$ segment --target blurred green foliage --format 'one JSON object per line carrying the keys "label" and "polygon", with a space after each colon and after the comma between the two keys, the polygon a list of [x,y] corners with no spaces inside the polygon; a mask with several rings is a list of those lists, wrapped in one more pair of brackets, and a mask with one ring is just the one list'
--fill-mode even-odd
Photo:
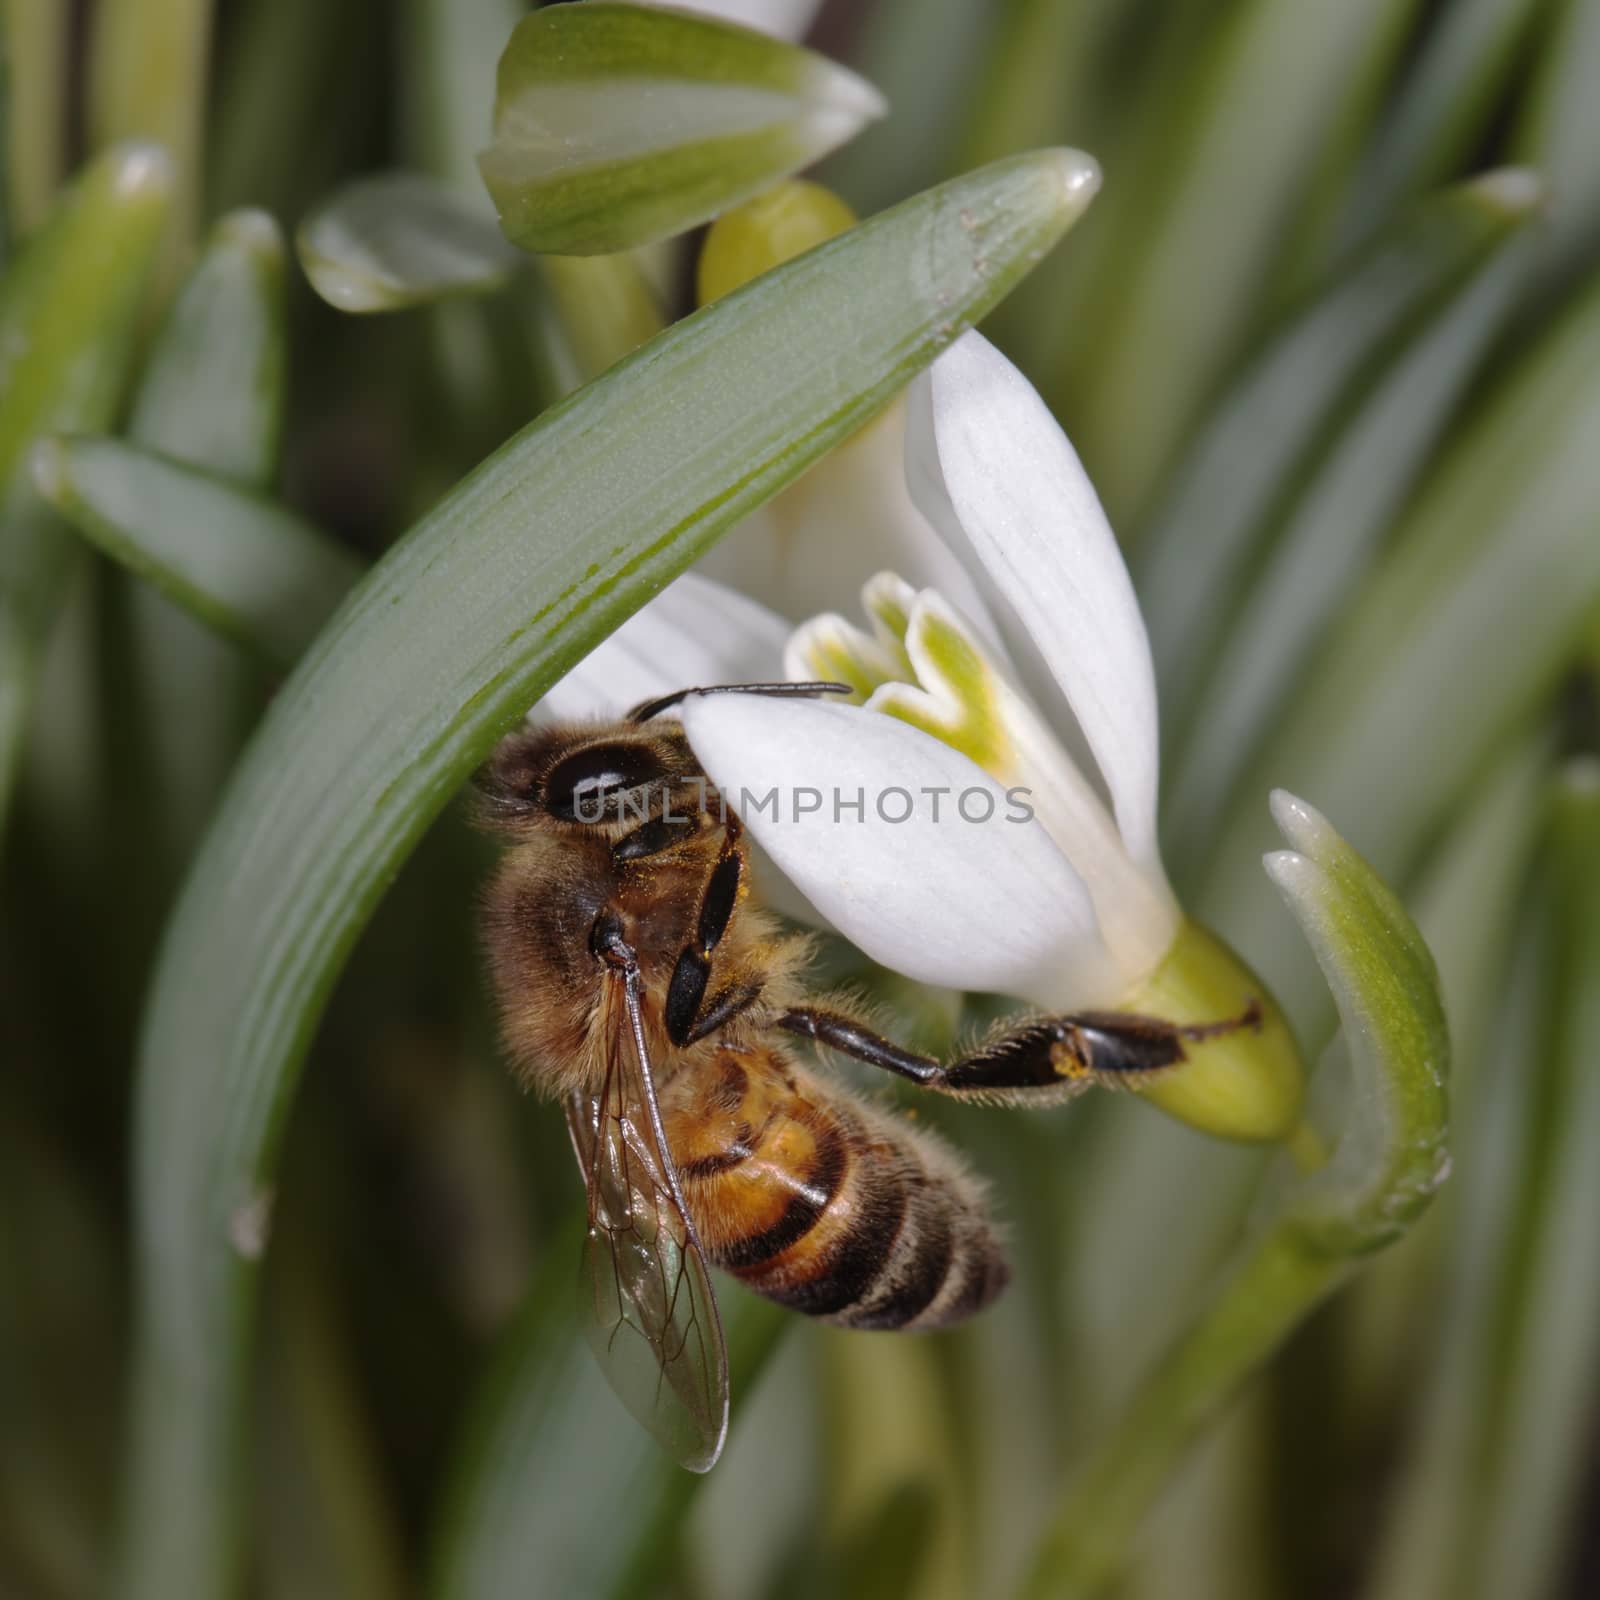
{"label": "blurred green foliage", "polygon": [[[479,975],[472,913],[487,854],[449,798],[476,747],[463,742],[374,852],[370,882],[322,884],[343,922],[316,984],[268,1022],[310,1054],[297,1098],[280,1072],[217,1078],[258,1023],[212,978],[205,1050],[168,1055],[190,968],[166,964],[164,1014],[146,1012],[161,936],[185,883],[228,916],[191,924],[173,948],[247,952],[280,866],[211,831],[268,765],[311,815],[341,766],[267,730],[225,807],[222,794],[290,670],[351,584],[422,518],[445,531],[468,473],[562,398],[692,309],[684,245],[507,270],[473,160],[490,136],[497,59],[524,8],[508,1],[0,0],[5,219],[0,232],[0,1537],[0,1592],[79,1600],[122,1586],[170,1595],[151,1574],[242,1571],[248,1592],[276,1596],[946,1596],[1063,1593],[1066,1571],[1119,1600],[1580,1596],[1594,1591],[1600,1292],[1595,1224],[1600,712],[1600,0],[875,0],[824,5],[808,42],[880,86],[891,110],[821,171],[865,217],[980,164],[1040,145],[1082,145],[1105,170],[1103,197],[985,324],[1058,409],[1126,540],[1164,681],[1168,862],[1182,894],[1268,976],[1314,1058],[1335,1035],[1335,1001],[1261,867],[1269,785],[1307,795],[1400,892],[1437,957],[1459,1064],[1449,1186],[1424,1222],[1359,1273],[1282,1235],[1306,1193],[1257,1152],[1207,1141],[1118,1096],[1039,1115],[922,1106],[992,1180],[1019,1269],[1007,1300],[969,1329],[904,1343],[804,1326],[727,1290],[736,1390],[728,1456],[705,1482],[666,1464],[606,1393],[570,1318],[579,1189],[560,1116],[518,1094],[500,1061]],[[405,280],[401,315],[341,317],[283,256],[359,179],[399,169],[428,204],[378,242],[403,263],[420,228],[443,255]],[[1384,1029],[1362,1021],[1334,980],[1346,1032],[1317,1078],[1327,1120],[1351,1127]],[[790,402],[796,431],[881,400],[910,370],[884,357]],[[1143,1379],[1153,1368],[1215,1418],[1234,1378],[1250,1381],[1185,1466]],[[1361,896],[1343,943],[1406,972],[1404,918]],[[211,1227],[226,1293],[190,1316],[191,1231]],[[139,1317],[174,1324],[155,1389],[131,1403]],[[1220,1366],[1195,1365],[1196,1305],[1231,1329]],[[135,1186],[168,1196],[171,1228],[135,1242]],[[245,1150],[253,1190],[184,1189]],[[216,1447],[181,1460],[177,1418],[210,1416]],[[1264,1371],[1254,1370],[1327,1289],[1355,1277]],[[885,983],[907,1032],[938,1024]],[[1284,1247],[1305,1288],[1276,1302]],[[645,596],[635,585],[597,619],[601,632]]]}

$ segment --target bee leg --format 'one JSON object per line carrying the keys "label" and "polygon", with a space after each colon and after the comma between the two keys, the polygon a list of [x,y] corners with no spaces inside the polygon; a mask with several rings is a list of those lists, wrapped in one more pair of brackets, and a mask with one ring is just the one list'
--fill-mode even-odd
{"label": "bee leg", "polygon": [[948,1065],[893,1044],[845,1013],[798,1007],[778,1019],[777,1026],[934,1090],[959,1094],[1014,1094],[1020,1099],[1069,1094],[1092,1083],[1128,1083],[1186,1060],[1185,1044],[1261,1024],[1261,1003],[1253,1000],[1241,1016],[1210,1024],[1185,1026],[1134,1013],[1086,1012],[1032,1020],[1006,1030]]}
{"label": "bee leg", "polygon": [[738,847],[742,829],[736,817],[729,813],[721,852],[707,879],[701,898],[693,942],[683,950],[674,968],[664,1008],[664,1019],[670,1040],[679,1047],[707,1036],[753,1004],[760,994],[760,985],[745,984],[720,990],[706,1003],[711,971],[711,956],[728,926],[737,903],[745,863]]}

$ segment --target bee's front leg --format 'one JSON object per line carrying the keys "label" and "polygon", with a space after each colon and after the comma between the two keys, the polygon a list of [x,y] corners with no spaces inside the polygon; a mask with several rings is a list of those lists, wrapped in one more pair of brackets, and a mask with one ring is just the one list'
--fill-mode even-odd
{"label": "bee's front leg", "polygon": [[680,1047],[708,1036],[751,1007],[761,995],[761,984],[747,981],[708,994],[712,970],[712,956],[732,918],[738,900],[744,869],[744,858],[739,846],[741,831],[737,818],[730,813],[725,820],[722,848],[702,892],[693,941],[681,952],[670,979],[663,1015],[669,1038]]}
{"label": "bee's front leg", "polygon": [[1187,1044],[1262,1023],[1260,1002],[1253,1000],[1240,1016],[1210,1024],[1185,1026],[1134,1013],[1084,1012],[1035,1019],[1006,1028],[948,1065],[892,1043],[843,1011],[797,1007],[777,1019],[779,1027],[934,1090],[961,1095],[1000,1097],[1037,1103],[1069,1096],[1094,1083],[1129,1085],[1185,1061]]}

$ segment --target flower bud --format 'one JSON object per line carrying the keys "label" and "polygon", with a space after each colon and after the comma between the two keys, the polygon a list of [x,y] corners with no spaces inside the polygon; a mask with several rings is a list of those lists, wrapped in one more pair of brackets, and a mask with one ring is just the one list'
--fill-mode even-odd
{"label": "flower bud", "polygon": [[858,220],[848,204],[822,185],[807,180],[791,179],[780,183],[755,198],[725,213],[711,226],[699,259],[696,294],[701,305],[710,303],[769,270],[845,231]]}

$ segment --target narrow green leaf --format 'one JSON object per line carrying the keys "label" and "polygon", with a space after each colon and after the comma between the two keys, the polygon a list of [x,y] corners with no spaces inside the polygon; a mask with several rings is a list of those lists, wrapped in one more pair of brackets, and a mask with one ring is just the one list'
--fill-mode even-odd
{"label": "narrow green leaf", "polygon": [[5,169],[0,185],[5,195],[9,227],[14,240],[20,240],[45,218],[62,178],[66,146],[67,62],[71,15],[66,6],[38,4],[36,0],[0,0],[0,49],[5,75],[3,139]]}
{"label": "narrow green leaf", "polygon": [[[240,210],[218,221],[151,343],[133,398],[127,430],[131,443],[223,479],[239,491],[266,491],[276,474],[286,389],[284,247],[276,222],[258,210]],[[168,897],[222,786],[261,698],[257,664],[240,656],[234,639],[218,637],[207,622],[174,607],[171,594],[137,583],[126,604],[127,661],[120,690],[127,697],[110,711],[142,726],[136,758],[147,769],[148,813],[139,837],[165,844],[165,872],[152,896]],[[226,514],[217,522],[154,524],[153,545],[227,538],[235,517]],[[281,577],[267,587],[279,593],[314,592],[314,585]],[[177,518],[205,507],[164,504],[150,513]],[[214,556],[235,571],[245,564],[230,550]],[[273,660],[269,639],[253,646],[258,659]],[[128,545],[101,546],[120,561]],[[260,508],[253,498],[245,502],[252,517]]]}
{"label": "narrow green leaf", "polygon": [[1073,153],[1044,152],[998,164],[908,201],[687,318],[525,429],[469,476],[387,554],[341,609],[271,706],[196,863],[165,940],[142,1042],[135,1142],[141,1333],[127,1488],[125,1589],[136,1596],[220,1592],[230,1568],[238,1386],[248,1333],[256,1226],[271,1189],[278,1139],[300,1064],[344,958],[398,864],[499,735],[565,671],[724,532],[864,422],[1042,255],[1084,208],[1086,161]]}
{"label": "narrow green leaf", "polygon": [[557,255],[615,252],[690,229],[838,147],[886,109],[880,95],[864,80],[814,53],[758,33],[687,12],[590,0],[539,9],[519,24],[500,61],[492,144],[479,161],[507,237],[527,250]]}
{"label": "narrow green leaf", "polygon": [[172,164],[173,182],[164,273],[170,283],[189,248],[200,212],[200,173],[214,0],[102,0],[94,10],[88,107],[91,137],[97,146],[125,140],[150,140],[162,146]]}
{"label": "narrow green leaf", "polygon": [[[529,1294],[527,1308],[505,1340],[472,1408],[446,1491],[428,1592],[437,1600],[494,1600],[517,1591],[530,1571],[539,1571],[542,1592],[610,1600],[650,1592],[690,1503],[706,1482],[664,1457],[658,1446],[621,1411],[575,1325],[579,1231],[569,1227],[552,1242],[547,1266]],[[784,1315],[737,1287],[721,1297],[735,1397],[747,1394],[783,1332]],[[624,1505],[629,1512],[610,1537],[597,1540],[586,1507]]]}
{"label": "narrow green leaf", "polygon": [[1279,0],[1248,0],[1205,26],[1176,102],[1159,110],[1166,123],[1154,158],[1130,176],[1130,195],[1078,320],[1088,342],[1073,375],[1075,434],[1116,523],[1126,526],[1155,490],[1186,430],[1257,324],[1269,278],[1279,265],[1283,243],[1330,151],[1343,145],[1416,0],[1346,0],[1334,5],[1282,5]]}
{"label": "narrow green leaf", "polygon": [[[1600,548],[1594,508],[1600,489],[1600,289],[1574,306],[1491,397],[1420,491],[1383,563],[1315,658],[1307,689],[1292,701],[1239,788],[1245,796],[1283,780],[1308,793],[1345,822],[1381,871],[1408,871],[1451,801],[1550,689],[1576,650],[1600,592]],[[1265,835],[1250,807],[1241,805],[1212,845],[1197,901],[1202,915],[1225,915],[1240,947],[1283,1003],[1295,1007],[1306,979],[1274,934],[1271,903],[1257,887],[1252,867]]]}
{"label": "narrow green leaf", "polygon": [[[1449,177],[1473,152],[1495,110],[1496,98],[1517,66],[1519,54],[1534,23],[1548,10],[1547,0],[1460,0],[1437,11],[1421,52],[1402,83],[1350,189],[1342,230],[1346,241],[1358,241],[1379,226],[1408,198]],[[1548,179],[1553,175],[1541,161],[1524,157]]]}
{"label": "narrow green leaf", "polygon": [[1600,78],[1600,4],[1595,0],[1565,0],[1548,31],[1513,143],[1519,157],[1538,167],[1549,179],[1554,199],[1543,286],[1546,293],[1579,278],[1600,259],[1600,168],[1593,156],[1600,143],[1600,100],[1593,91]]}
{"label": "narrow green leaf", "polygon": [[152,145],[121,145],[95,162],[62,199],[50,221],[29,241],[0,286],[0,830],[4,822],[42,648],[70,575],[77,542],[47,513],[33,493],[27,459],[33,440],[48,431],[109,426],[128,369],[143,292],[165,217],[172,180],[170,164]]}
{"label": "narrow green leaf", "polygon": [[1178,857],[1204,854],[1240,772],[1303,675],[1306,661],[1373,560],[1527,281],[1528,241],[1519,236],[1541,208],[1545,191],[1533,174],[1513,168],[1468,186],[1490,232],[1491,248],[1471,275],[1441,291],[1435,302],[1391,342],[1389,357],[1345,417],[1333,422],[1267,529],[1271,552],[1234,610],[1212,668],[1178,724],[1188,731],[1172,764],[1170,847]]}
{"label": "narrow green leaf", "polygon": [[[1487,1068],[1503,1073],[1513,1070],[1502,1059],[1501,1014],[1506,1007],[1506,978],[1518,938],[1528,868],[1541,832],[1550,758],[1549,739],[1542,732],[1509,751],[1451,828],[1411,896],[1417,923],[1436,958],[1452,1034],[1452,1121],[1465,1173],[1494,1089],[1481,1080]],[[1447,1268],[1442,1256],[1468,1184],[1449,1188],[1426,1222],[1364,1276],[1352,1297],[1346,1337],[1347,1409],[1369,1437],[1386,1436],[1426,1348],[1425,1331],[1443,1327],[1442,1288]]]}
{"label": "narrow green leaf", "polygon": [[1395,344],[1445,302],[1526,217],[1527,202],[1492,180],[1468,183],[1424,202],[1405,216],[1279,334],[1231,388],[1187,452],[1157,513],[1135,547],[1133,562],[1157,664],[1164,723],[1170,732],[1191,722],[1194,701],[1288,499],[1312,470],[1319,444],[1374,386]]}
{"label": "narrow green leaf", "polygon": [[1472,1119],[1456,1136],[1461,1185],[1452,1195],[1454,1203],[1436,1330],[1410,1409],[1414,1417],[1392,1489],[1367,1591],[1370,1600],[1456,1600],[1475,1555],[1473,1529],[1481,1509],[1476,1490],[1489,1409],[1496,1400],[1492,1378],[1502,1331],[1498,1310],[1504,1264],[1512,1251],[1540,1083],[1548,1066],[1541,1035],[1552,1004],[1552,921],[1546,901],[1517,918],[1508,980],[1496,986],[1498,1012],[1487,1044],[1495,1065]]}
{"label": "narrow green leaf", "polygon": [[1394,1241],[1421,1212],[1447,1173],[1445,1080],[1449,1041],[1430,955],[1397,899],[1312,808],[1281,793],[1274,798],[1274,813],[1291,848],[1268,857],[1267,870],[1288,901],[1335,995],[1354,1074],[1350,1120],[1328,1165],[1282,1190],[1275,1207],[1191,1324],[1140,1387],[1127,1412],[1070,1485],[1024,1590],[1031,1600],[1059,1600],[1099,1594],[1120,1566],[1138,1524],[1191,1444],[1243,1382],[1368,1254]]}
{"label": "narrow green leaf", "polygon": [[499,288],[526,265],[526,258],[504,240],[487,206],[476,204],[444,183],[421,175],[395,172],[357,180],[338,190],[303,220],[295,236],[300,262],[317,293],[337,309],[357,313],[395,310],[462,293],[487,293]]}
{"label": "narrow green leaf", "polygon": [[361,576],[362,564],[356,557],[282,506],[219,477],[111,438],[68,437],[46,440],[35,449],[34,472],[38,491],[84,536],[216,632],[254,652],[279,670],[292,666]]}
{"label": "narrow green leaf", "polygon": [[1527,1197],[1510,1292],[1519,1328],[1500,1384],[1500,1429],[1488,1457],[1492,1474],[1483,1494],[1469,1582],[1455,1592],[1484,1600],[1507,1596],[1557,1596],[1583,1525],[1583,1497],[1592,1459],[1592,1424],[1600,1394],[1600,1165],[1594,1157],[1594,1136],[1600,1122],[1600,871],[1600,760],[1592,755],[1570,762],[1558,789],[1552,839],[1552,873],[1556,888],[1558,980],[1548,1039],[1551,1060],[1549,1100],[1541,1109],[1540,1143],[1526,1169],[1538,1198]]}
{"label": "narrow green leaf", "polygon": [[277,225],[266,213],[247,209],[228,214],[215,225],[197,264],[184,283],[156,337],[142,371],[128,423],[129,437],[145,448],[249,486],[266,488],[276,468],[285,394],[284,248]]}
{"label": "narrow green leaf", "polygon": [[1600,763],[1590,754],[1570,762],[1559,781],[1541,893],[1517,930],[1519,958],[1501,996],[1502,1021],[1495,1034],[1494,1067],[1462,1161],[1471,1178],[1453,1248],[1440,1348],[1429,1368],[1420,1422],[1401,1475],[1372,1591],[1377,1600],[1486,1600],[1499,1595],[1556,1596],[1578,1531],[1600,1365],[1600,1190],[1592,1145],[1600,1109],[1600,1077],[1593,1069],[1600,1043]]}

